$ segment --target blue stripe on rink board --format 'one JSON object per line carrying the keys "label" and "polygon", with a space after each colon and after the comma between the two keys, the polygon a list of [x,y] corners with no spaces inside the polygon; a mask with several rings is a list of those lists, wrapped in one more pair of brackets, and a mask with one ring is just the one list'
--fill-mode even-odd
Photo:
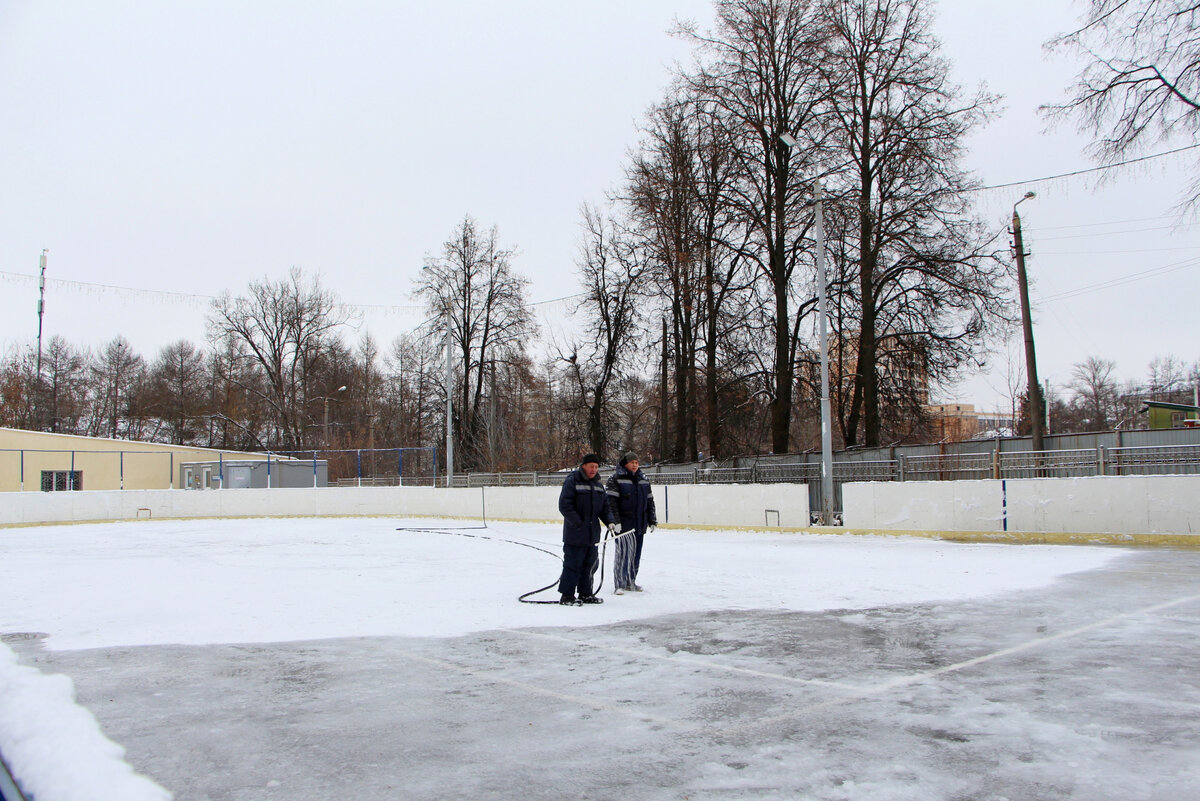
{"label": "blue stripe on rink board", "polygon": [[1002,486],[1002,530],[1006,532],[1007,530],[1007,501],[1006,480],[1002,480],[1001,484]]}
{"label": "blue stripe on rink board", "polygon": [[1,754],[0,756],[0,801],[26,801],[25,797],[15,782]]}

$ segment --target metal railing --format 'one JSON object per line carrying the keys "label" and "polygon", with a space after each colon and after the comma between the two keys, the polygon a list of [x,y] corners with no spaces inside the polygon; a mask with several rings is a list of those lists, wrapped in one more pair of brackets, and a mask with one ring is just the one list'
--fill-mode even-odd
{"label": "metal railing", "polygon": [[[1200,474],[1200,445],[1175,445],[1171,446],[1099,447],[1037,451],[990,451],[978,453],[955,453],[903,456],[893,459],[834,461],[834,484],[863,481],[929,481],[1076,477],[1106,475]],[[820,463],[812,462],[777,462],[735,467],[690,467],[674,470],[667,466],[644,469],[651,482],[660,485],[699,484],[793,483],[819,484]],[[560,472],[476,473],[454,476],[452,487],[504,486],[559,486],[567,474]]]}
{"label": "metal railing", "polygon": [[902,457],[899,480],[927,481],[983,479],[993,477],[995,466],[994,452],[974,454],[951,454]]}
{"label": "metal railing", "polygon": [[1121,447],[1107,448],[1105,454],[1104,473],[1110,475],[1187,474],[1200,472],[1197,467],[1200,462],[1200,445],[1182,445],[1176,446],[1142,447]]}

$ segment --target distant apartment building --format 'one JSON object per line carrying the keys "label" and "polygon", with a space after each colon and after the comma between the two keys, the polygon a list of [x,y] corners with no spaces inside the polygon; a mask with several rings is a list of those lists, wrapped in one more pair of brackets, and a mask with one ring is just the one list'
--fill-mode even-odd
{"label": "distant apartment building", "polygon": [[965,403],[947,403],[927,405],[932,435],[939,441],[960,441],[984,437],[1013,436],[1015,429],[1015,422],[1011,416],[996,412],[977,410],[973,404]]}

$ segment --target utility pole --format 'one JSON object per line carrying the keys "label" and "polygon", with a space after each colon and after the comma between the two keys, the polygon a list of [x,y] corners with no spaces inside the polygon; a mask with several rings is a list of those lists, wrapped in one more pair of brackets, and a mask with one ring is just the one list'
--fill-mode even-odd
{"label": "utility pole", "polygon": [[1031,425],[1032,451],[1044,451],[1043,438],[1044,415],[1041,388],[1038,380],[1030,306],[1025,263],[1025,255],[1020,218],[1016,207],[1025,200],[1036,196],[1035,192],[1029,191],[1014,205],[1012,219],[1015,256],[1018,274],[1018,280],[1025,348],[1028,389],[1029,414]]}

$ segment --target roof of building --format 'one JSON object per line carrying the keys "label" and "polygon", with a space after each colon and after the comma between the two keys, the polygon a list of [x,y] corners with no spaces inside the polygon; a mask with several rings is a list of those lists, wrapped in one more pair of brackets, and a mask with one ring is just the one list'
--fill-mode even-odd
{"label": "roof of building", "polygon": [[1200,406],[1159,401],[1144,400],[1145,407],[1143,411],[1151,407],[1161,408],[1179,411],[1200,412]]}

